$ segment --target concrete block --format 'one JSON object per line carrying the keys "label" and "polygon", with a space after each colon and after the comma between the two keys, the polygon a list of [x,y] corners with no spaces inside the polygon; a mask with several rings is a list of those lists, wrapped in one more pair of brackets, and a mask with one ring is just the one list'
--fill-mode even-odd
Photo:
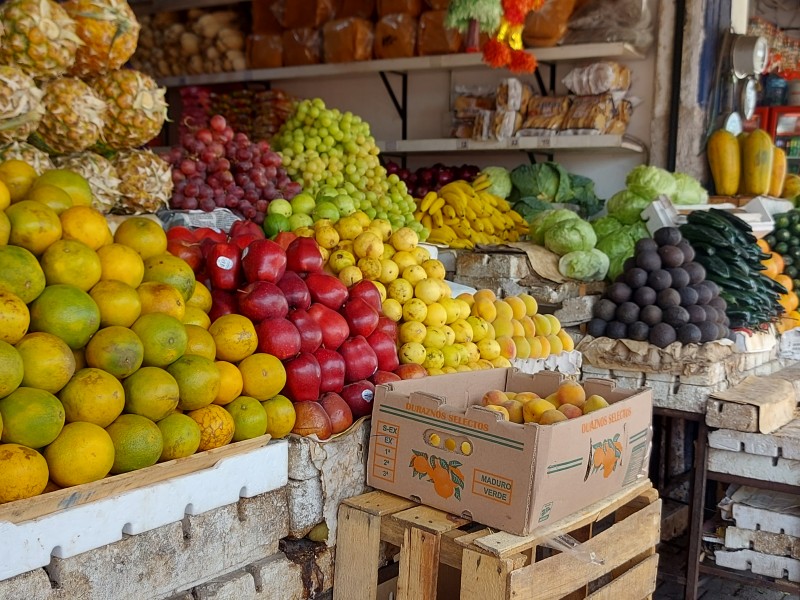
{"label": "concrete block", "polygon": [[11,600],[55,600],[55,596],[49,579],[47,573],[44,569],[39,568],[21,574],[2,581],[0,581],[0,598]]}
{"label": "concrete block", "polygon": [[456,260],[456,275],[466,277],[491,277],[515,279],[520,279],[528,276],[532,272],[526,254],[488,253],[461,253]]}
{"label": "concrete block", "polygon": [[260,600],[304,600],[304,588],[299,566],[291,561],[282,553],[277,553],[272,556],[255,562],[247,566],[246,570],[253,577],[256,591],[255,599]]}
{"label": "concrete block", "polygon": [[288,438],[289,446],[288,456],[289,470],[289,479],[301,481],[321,476],[320,475],[320,470],[314,463],[311,456],[311,452],[312,444],[320,444],[308,438],[293,435]]}
{"label": "concrete block", "polygon": [[193,591],[193,596],[194,600],[254,600],[256,597],[256,589],[254,580],[251,574],[245,570],[239,570],[216,579],[196,587]]}
{"label": "concrete block", "polygon": [[575,298],[565,298],[561,307],[554,312],[554,316],[561,322],[562,326],[572,326],[587,322],[592,319],[594,306],[601,296],[598,295],[588,295]]}
{"label": "concrete block", "polygon": [[289,520],[289,536],[297,538],[304,537],[317,524],[323,520],[323,497],[322,482],[320,478],[314,478],[299,481],[290,479],[287,488]]}

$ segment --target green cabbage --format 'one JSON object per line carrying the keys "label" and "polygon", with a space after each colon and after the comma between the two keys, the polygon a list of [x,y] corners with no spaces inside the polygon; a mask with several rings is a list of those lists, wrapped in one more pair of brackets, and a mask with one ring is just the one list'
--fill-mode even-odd
{"label": "green cabbage", "polygon": [[591,222],[591,223],[599,240],[600,239],[610,234],[623,228],[623,224],[615,218],[610,216],[606,216]]}
{"label": "green cabbage", "polygon": [[595,245],[597,241],[596,235],[591,225],[586,221],[579,219],[569,219],[558,223],[548,229],[545,234],[545,247],[552,252],[560,256],[577,251],[584,251],[592,249]]}
{"label": "green cabbage", "polygon": [[570,174],[570,184],[572,189],[573,195],[571,203],[577,205],[580,209],[581,215],[587,218],[599,212],[603,207],[604,201],[596,196],[595,189],[595,183],[590,178],[574,174]]}
{"label": "green cabbage", "polygon": [[623,264],[627,258],[633,256],[636,242],[645,237],[650,237],[648,231],[644,222],[639,222],[635,224],[625,226],[599,239],[596,245],[596,249],[601,251],[609,257],[610,263],[608,273],[609,279],[615,279],[623,270]]}
{"label": "green cabbage", "polygon": [[577,251],[568,253],[562,256],[559,262],[558,270],[563,276],[582,281],[598,281],[606,278],[610,263],[608,256],[595,248],[587,251]]}
{"label": "green cabbage", "polygon": [[535,243],[539,245],[544,245],[544,240],[546,231],[558,223],[562,221],[574,219],[579,219],[579,216],[573,211],[566,209],[550,209],[539,213],[530,221],[529,234],[529,238]]}
{"label": "green cabbage", "polygon": [[641,221],[641,212],[651,204],[652,199],[648,199],[638,194],[631,190],[626,189],[619,192],[610,198],[607,204],[608,214],[623,223],[629,225]]}
{"label": "green cabbage", "polygon": [[675,178],[670,172],[655,166],[640,165],[636,167],[630,172],[626,178],[626,184],[629,190],[651,202],[659,195],[664,195],[670,197],[674,195],[676,188]]}
{"label": "green cabbage", "polygon": [[509,171],[502,167],[494,166],[490,166],[483,169],[481,173],[487,175],[491,183],[487,191],[506,200],[510,194],[512,189],[512,184]]}
{"label": "green cabbage", "polygon": [[546,162],[532,165],[520,165],[511,172],[511,181],[522,197],[531,196],[543,201],[563,203],[569,202],[573,197],[569,174],[560,164],[553,162]]}
{"label": "green cabbage", "polygon": [[695,178],[690,175],[682,173],[675,173],[674,177],[676,185],[676,189],[671,198],[672,202],[677,205],[683,205],[704,204],[708,202],[708,193]]}

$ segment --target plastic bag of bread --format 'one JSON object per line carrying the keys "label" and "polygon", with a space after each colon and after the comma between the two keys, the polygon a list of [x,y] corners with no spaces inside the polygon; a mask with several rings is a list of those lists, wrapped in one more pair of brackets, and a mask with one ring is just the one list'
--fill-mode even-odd
{"label": "plastic bag of bread", "polygon": [[516,78],[507,78],[498,85],[496,93],[496,105],[498,110],[507,110],[519,112],[524,112],[533,94],[531,86]]}
{"label": "plastic bag of bread", "polygon": [[569,19],[575,7],[575,0],[546,0],[540,9],[528,12],[522,36],[525,46],[532,47],[548,47],[555,46],[567,32]]}
{"label": "plastic bag of bread", "polygon": [[418,52],[420,56],[456,53],[460,51],[462,43],[462,34],[457,30],[446,27],[445,22],[447,11],[426,11],[420,16],[418,30]]}
{"label": "plastic bag of bread", "polygon": [[333,0],[284,0],[282,8],[283,16],[282,23],[284,27],[288,29],[303,28],[314,28],[322,25],[334,17],[335,9]]}
{"label": "plastic bag of bread", "polygon": [[518,135],[528,137],[554,135],[558,133],[561,128],[570,106],[570,98],[566,96],[533,96],[528,103],[526,116]]}
{"label": "plastic bag of bread", "polygon": [[497,110],[494,114],[492,125],[492,137],[500,141],[504,141],[512,138],[520,128],[523,122],[523,117],[519,112],[511,110]]}
{"label": "plastic bag of bread", "polygon": [[482,110],[490,110],[494,109],[495,105],[494,99],[490,96],[484,96],[461,94],[455,97],[453,104],[453,110],[457,119],[470,118],[474,118],[477,113]]}
{"label": "plastic bag of bread", "polygon": [[422,0],[377,0],[377,7],[378,17],[381,18],[390,14],[396,14],[400,13],[418,17],[421,13],[423,9],[423,5]]}
{"label": "plastic bag of bread", "polygon": [[371,22],[361,18],[349,18],[331,21],[325,24],[323,31],[323,54],[325,63],[339,63],[368,60],[372,58],[373,40],[373,26]]}
{"label": "plastic bag of bread", "polygon": [[613,115],[608,124],[604,133],[614,135],[625,135],[632,115],[633,106],[630,101],[624,99],[619,101],[615,102],[615,107]]}
{"label": "plastic bag of bread", "polygon": [[246,52],[247,66],[252,69],[271,68],[280,68],[283,64],[283,53],[282,36],[279,34],[253,34],[247,37]]}
{"label": "plastic bag of bread", "polygon": [[335,15],[338,18],[357,17],[372,20],[375,13],[376,5],[376,0],[339,0]]}
{"label": "plastic bag of bread", "polygon": [[488,140],[492,139],[492,130],[495,113],[494,111],[486,110],[481,110],[476,114],[472,135],[472,139],[477,140]]}
{"label": "plastic bag of bread", "polygon": [[614,105],[612,96],[608,93],[596,96],[577,96],[573,98],[572,103],[564,120],[560,134],[565,135],[595,135],[605,133],[609,123],[614,114]]}
{"label": "plastic bag of bread", "polygon": [[297,66],[313,64],[319,64],[322,59],[322,38],[320,30],[309,28],[299,28],[285,31],[282,36],[283,54],[283,62],[284,66]]}
{"label": "plastic bag of bread", "polygon": [[275,13],[274,6],[278,4],[277,0],[251,0],[252,33],[257,34],[282,34],[283,28]]}
{"label": "plastic bag of bread", "polygon": [[428,8],[432,10],[447,10],[450,4],[450,0],[425,0],[425,3]]}
{"label": "plastic bag of bread", "polygon": [[475,124],[475,119],[454,119],[452,123],[451,133],[451,137],[461,139],[470,139],[473,133]]}
{"label": "plastic bag of bread", "polygon": [[630,89],[631,79],[631,73],[628,67],[615,62],[606,61],[596,63],[583,67],[574,68],[563,78],[562,82],[568,90],[577,95],[597,95],[612,91],[624,91]]}
{"label": "plastic bag of bread", "polygon": [[416,49],[417,27],[417,19],[409,15],[400,13],[384,16],[375,24],[374,55],[376,59],[402,58],[414,56]]}

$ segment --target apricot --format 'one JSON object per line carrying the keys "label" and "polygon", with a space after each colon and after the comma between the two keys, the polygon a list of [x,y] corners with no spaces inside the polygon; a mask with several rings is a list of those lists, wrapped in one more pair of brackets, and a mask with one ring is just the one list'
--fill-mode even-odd
{"label": "apricot", "polygon": [[489,405],[484,408],[497,412],[501,414],[504,420],[510,421],[510,416],[507,409],[503,406],[495,405]]}
{"label": "apricot", "polygon": [[568,417],[558,410],[554,409],[545,411],[541,416],[539,422],[540,425],[547,425],[556,423],[568,420]]}
{"label": "apricot", "polygon": [[494,339],[484,338],[477,343],[477,345],[481,358],[487,360],[491,360],[500,356],[501,350],[500,344]]}
{"label": "apricot", "polygon": [[544,316],[546,315],[537,314],[532,317],[535,327],[537,335],[542,336],[546,336],[550,335],[551,331],[551,322]]}
{"label": "apricot", "polygon": [[555,334],[551,334],[546,337],[550,345],[550,354],[555,355],[560,354],[563,350],[563,345],[559,337]]}
{"label": "apricot", "polygon": [[569,419],[573,419],[584,415],[580,407],[570,404],[563,404],[556,409],[561,412]]}
{"label": "apricot", "polygon": [[586,414],[596,411],[609,406],[608,402],[602,396],[596,395],[591,395],[586,400],[583,406],[583,413]]}
{"label": "apricot", "polygon": [[526,316],[519,320],[523,327],[525,337],[533,337],[536,335],[535,326],[533,319],[528,316]]}
{"label": "apricot", "polygon": [[514,332],[513,325],[509,319],[503,319],[499,317],[493,321],[492,324],[495,334],[494,338],[496,339],[502,337],[512,337]]}
{"label": "apricot", "polygon": [[523,411],[523,404],[515,399],[510,399],[500,404],[507,409],[509,416],[509,420],[516,423],[520,423],[520,424],[524,422]]}
{"label": "apricot", "polygon": [[498,356],[490,361],[494,368],[511,368],[512,366],[511,362],[506,358],[502,356]]}
{"label": "apricot", "polygon": [[523,403],[523,404],[540,398],[540,396],[534,392],[521,392],[515,395],[515,399]]}
{"label": "apricot", "polygon": [[489,390],[483,395],[481,399],[481,403],[483,406],[496,405],[500,405],[509,400],[504,391],[500,390]]}
{"label": "apricot", "polygon": [[531,317],[538,313],[538,303],[535,298],[528,294],[520,294],[518,297],[522,299],[526,307],[526,312],[527,316]]}
{"label": "apricot", "polygon": [[530,358],[531,350],[530,344],[527,339],[523,336],[515,336],[512,338],[516,348],[516,358],[522,359],[526,359]]}
{"label": "apricot", "polygon": [[497,319],[504,319],[510,321],[514,316],[514,312],[512,308],[508,303],[503,300],[498,299],[494,301],[494,306],[496,310]]}
{"label": "apricot", "polygon": [[543,413],[550,410],[556,410],[556,406],[552,403],[542,398],[537,398],[524,403],[523,406],[523,417],[525,422],[538,422]]}
{"label": "apricot", "polygon": [[556,397],[558,401],[559,405],[566,404],[574,405],[579,408],[582,408],[586,400],[585,390],[583,388],[579,383],[572,381],[563,381],[556,392]]}
{"label": "apricot", "polygon": [[482,298],[489,299],[492,303],[498,298],[493,290],[487,288],[483,288],[476,291],[472,296],[476,301]]}
{"label": "apricot", "polygon": [[500,356],[505,358],[509,360],[516,358],[517,350],[516,345],[512,337],[508,336],[500,336],[495,340],[500,346]]}
{"label": "apricot", "polygon": [[513,336],[524,336],[525,332],[524,328],[521,322],[515,318],[511,320]]}
{"label": "apricot", "polygon": [[561,324],[555,315],[549,314],[545,315],[545,318],[550,322],[551,329],[550,334],[556,335],[561,329]]}
{"label": "apricot", "polygon": [[489,322],[493,322],[497,317],[497,312],[493,302],[486,298],[480,298],[475,300],[470,312],[472,316],[478,317]]}
{"label": "apricot", "polygon": [[512,308],[513,314],[514,319],[520,320],[527,315],[527,308],[524,301],[520,297],[516,296],[510,296],[504,299],[507,304]]}
{"label": "apricot", "polygon": [[557,337],[561,340],[564,352],[570,352],[574,350],[574,340],[565,330],[561,329],[557,334]]}

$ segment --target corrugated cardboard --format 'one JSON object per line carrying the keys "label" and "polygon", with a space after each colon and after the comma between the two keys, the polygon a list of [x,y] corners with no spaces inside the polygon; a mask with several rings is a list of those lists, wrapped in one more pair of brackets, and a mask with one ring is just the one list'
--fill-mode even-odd
{"label": "corrugated cardboard", "polygon": [[[646,476],[651,437],[652,391],[616,389],[612,380],[585,380],[586,395],[601,394],[612,406],[556,425],[518,424],[501,420],[499,415],[480,406],[481,397],[487,390],[534,391],[543,397],[555,391],[564,375],[546,372],[530,375],[507,369],[495,369],[397,382],[376,387],[367,472],[367,485],[515,534],[526,535],[544,522],[558,520],[593,503]],[[435,466],[430,475],[414,469],[425,465],[424,461]],[[606,466],[600,461],[606,450],[616,458]],[[431,446],[431,435],[439,435],[440,447]],[[462,453],[462,442],[467,442],[467,453]]]}

